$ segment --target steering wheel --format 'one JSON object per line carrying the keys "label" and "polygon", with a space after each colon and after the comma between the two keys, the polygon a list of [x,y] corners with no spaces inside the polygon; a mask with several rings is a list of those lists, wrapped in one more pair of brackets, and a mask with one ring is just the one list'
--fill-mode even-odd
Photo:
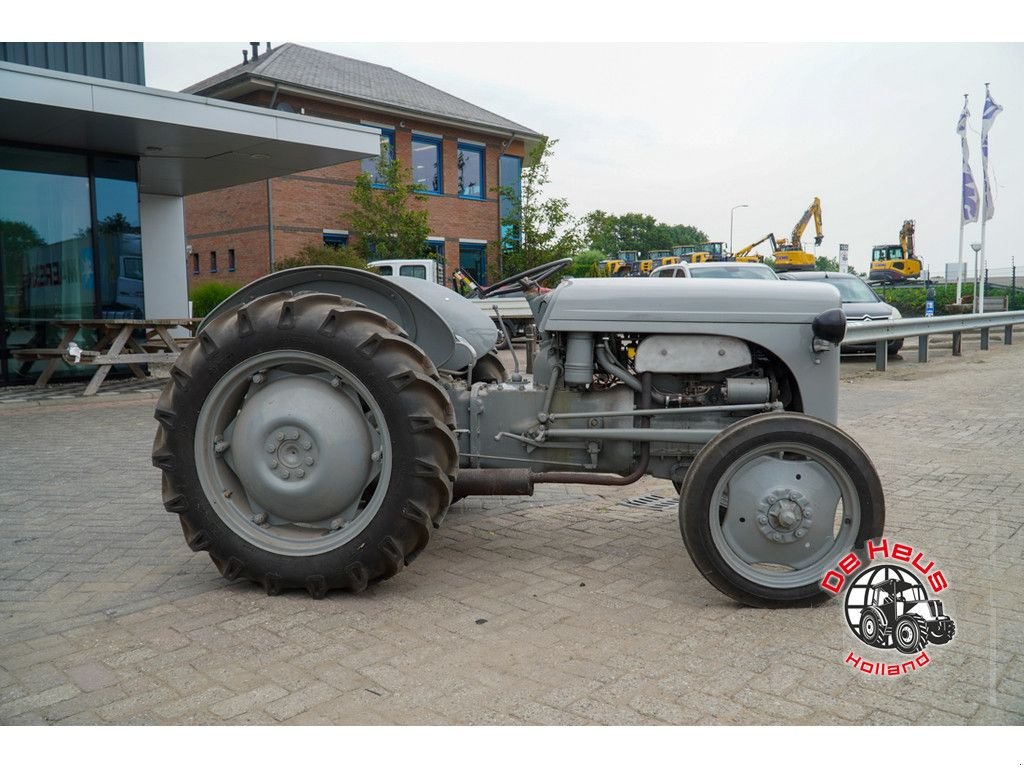
{"label": "steering wheel", "polygon": [[532,267],[519,273],[503,279],[491,285],[481,289],[481,297],[495,297],[523,290],[522,282],[529,279],[539,283],[560,271],[573,262],[572,258],[568,257]]}

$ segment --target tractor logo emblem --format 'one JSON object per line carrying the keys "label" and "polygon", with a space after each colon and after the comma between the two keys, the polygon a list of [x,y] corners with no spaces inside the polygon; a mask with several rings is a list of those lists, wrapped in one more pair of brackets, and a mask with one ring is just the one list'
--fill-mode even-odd
{"label": "tractor logo emblem", "polygon": [[952,618],[945,614],[941,600],[932,599],[920,580],[909,570],[893,565],[880,565],[864,570],[851,584],[845,598],[846,619],[855,636],[867,645],[876,648],[893,648],[904,654],[917,654],[930,644],[942,645],[948,643],[955,634],[955,624]]}
{"label": "tractor logo emblem", "polygon": [[844,661],[862,673],[875,676],[899,676],[922,668],[930,663],[930,646],[943,646],[951,641],[956,631],[956,625],[937,596],[949,589],[949,582],[941,569],[923,553],[906,544],[883,540],[867,541],[864,551],[847,553],[820,582],[822,589],[837,596],[844,592],[843,609],[846,622],[853,635],[868,648],[888,651],[885,658],[871,658],[862,650],[851,650]]}

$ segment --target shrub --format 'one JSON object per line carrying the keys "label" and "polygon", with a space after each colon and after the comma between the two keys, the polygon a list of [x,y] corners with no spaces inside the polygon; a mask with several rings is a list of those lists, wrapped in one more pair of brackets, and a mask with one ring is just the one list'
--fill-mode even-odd
{"label": "shrub", "polygon": [[[876,291],[884,301],[894,306],[906,317],[923,317],[925,313],[925,304],[927,297],[927,290],[923,287],[894,286],[876,288]],[[935,315],[957,314],[950,308],[955,304],[956,290],[955,284],[934,285],[935,293]],[[1024,292],[1018,291],[1013,294],[1006,288],[988,285],[985,292],[986,296],[1009,296],[1009,310],[1024,309]],[[970,304],[973,297],[973,283],[963,283],[961,293],[963,302]]]}
{"label": "shrub", "polygon": [[353,249],[347,246],[337,247],[320,244],[312,244],[303,247],[294,257],[280,259],[275,263],[274,270],[278,271],[297,267],[319,265],[348,267],[366,270],[367,266],[363,258]]}
{"label": "shrub", "polygon": [[196,286],[189,291],[189,299],[192,303],[192,316],[199,318],[205,317],[220,303],[238,290],[242,286],[236,283],[223,281],[208,281]]}

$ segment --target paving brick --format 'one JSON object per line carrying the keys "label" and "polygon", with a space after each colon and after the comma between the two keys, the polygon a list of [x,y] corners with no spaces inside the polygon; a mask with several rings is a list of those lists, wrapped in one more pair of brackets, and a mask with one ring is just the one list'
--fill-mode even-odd
{"label": "paving brick", "polygon": [[[953,585],[942,598],[959,626],[954,643],[928,647],[934,664],[903,679],[869,679],[841,661],[856,644],[835,602],[812,610],[761,611],[739,608],[699,577],[681,544],[675,510],[642,511],[619,504],[636,495],[673,493],[667,483],[649,478],[629,488],[539,486],[535,498],[469,499],[454,506],[422,557],[398,577],[355,596],[340,593],[316,602],[299,593],[269,599],[257,586],[224,583],[205,555],[185,547],[177,520],[160,508],[159,474],[150,465],[153,395],[116,403],[0,404],[5,442],[0,448],[0,513],[6,526],[0,554],[0,723],[59,723],[604,724],[700,723],[1021,724],[1024,720],[1024,460],[1024,406],[1015,389],[1024,360],[1024,345],[987,352],[985,367],[941,357],[924,367],[894,365],[886,377],[861,373],[858,363],[845,363],[840,419],[882,471],[887,500],[887,535],[921,548],[941,566]],[[94,450],[117,433],[121,463],[97,462]],[[971,399],[948,400],[967,375],[974,386]],[[55,477],[75,476],[82,492],[70,497]]]}

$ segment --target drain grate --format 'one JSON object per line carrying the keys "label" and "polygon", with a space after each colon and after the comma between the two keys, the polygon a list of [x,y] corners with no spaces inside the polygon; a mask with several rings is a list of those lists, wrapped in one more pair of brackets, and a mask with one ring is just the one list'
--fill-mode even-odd
{"label": "drain grate", "polygon": [[663,510],[677,507],[678,503],[678,497],[666,497],[655,494],[649,494],[620,502],[618,506],[623,506],[635,508],[658,510]]}

